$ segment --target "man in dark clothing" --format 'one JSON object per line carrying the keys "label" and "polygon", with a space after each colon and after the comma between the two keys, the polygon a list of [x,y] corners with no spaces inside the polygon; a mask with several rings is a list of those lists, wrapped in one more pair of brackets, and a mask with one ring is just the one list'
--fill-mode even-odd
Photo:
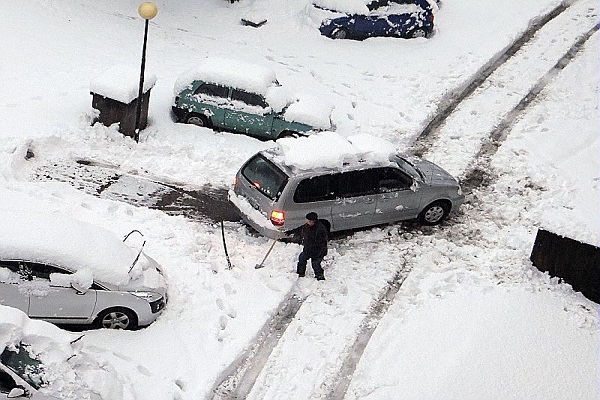
{"label": "man in dark clothing", "polygon": [[324,225],[318,219],[318,215],[314,212],[309,212],[306,216],[307,221],[301,228],[300,232],[303,246],[303,250],[300,254],[297,266],[297,272],[299,277],[304,277],[308,259],[311,259],[311,265],[314,271],[317,280],[325,280],[324,273],[321,264],[323,258],[327,253],[327,231]]}

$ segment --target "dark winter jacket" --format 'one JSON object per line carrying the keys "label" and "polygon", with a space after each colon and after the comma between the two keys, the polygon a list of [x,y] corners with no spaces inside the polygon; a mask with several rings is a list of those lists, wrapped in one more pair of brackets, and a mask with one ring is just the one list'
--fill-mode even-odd
{"label": "dark winter jacket", "polygon": [[327,231],[324,225],[320,221],[316,221],[314,225],[310,226],[307,224],[303,225],[301,231],[302,243],[304,247],[303,251],[307,258],[323,258],[327,253]]}

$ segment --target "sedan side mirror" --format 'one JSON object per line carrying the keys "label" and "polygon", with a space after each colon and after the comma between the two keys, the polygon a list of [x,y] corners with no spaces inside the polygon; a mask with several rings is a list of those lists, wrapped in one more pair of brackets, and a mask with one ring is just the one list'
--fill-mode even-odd
{"label": "sedan side mirror", "polygon": [[86,293],[89,288],[80,284],[78,281],[74,280],[75,281],[71,281],[71,287],[78,293],[76,294],[82,295]]}

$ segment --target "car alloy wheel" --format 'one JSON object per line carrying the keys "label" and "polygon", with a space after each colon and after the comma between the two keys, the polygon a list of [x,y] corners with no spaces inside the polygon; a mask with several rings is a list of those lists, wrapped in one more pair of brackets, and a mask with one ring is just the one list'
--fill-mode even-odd
{"label": "car alloy wheel", "polygon": [[347,36],[347,32],[345,29],[339,28],[337,28],[333,30],[331,36],[334,39],[345,39]]}
{"label": "car alloy wheel", "polygon": [[133,329],[135,326],[135,318],[131,312],[127,310],[123,309],[119,309],[115,310],[114,309],[103,313],[99,318],[99,324],[98,324],[100,328],[115,329]]}

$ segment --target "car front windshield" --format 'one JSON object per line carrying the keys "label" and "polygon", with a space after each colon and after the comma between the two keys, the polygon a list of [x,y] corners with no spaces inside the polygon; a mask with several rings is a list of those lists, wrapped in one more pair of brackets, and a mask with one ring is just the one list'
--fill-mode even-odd
{"label": "car front windshield", "polygon": [[398,165],[398,166],[412,177],[417,180],[424,181],[424,177],[420,170],[408,161],[400,156],[396,156],[394,160]]}
{"label": "car front windshield", "polygon": [[33,387],[37,389],[41,388],[46,382],[42,378],[45,372],[44,366],[41,362],[30,355],[26,346],[22,344],[15,350],[5,349],[0,356],[0,362],[7,367]]}

